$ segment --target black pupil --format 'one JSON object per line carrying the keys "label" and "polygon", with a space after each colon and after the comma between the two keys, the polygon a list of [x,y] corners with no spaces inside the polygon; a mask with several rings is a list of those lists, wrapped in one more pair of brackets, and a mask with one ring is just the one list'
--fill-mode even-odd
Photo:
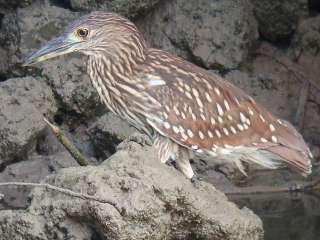
{"label": "black pupil", "polygon": [[85,37],[87,34],[87,30],[83,29],[79,29],[78,34],[80,35],[78,36]]}

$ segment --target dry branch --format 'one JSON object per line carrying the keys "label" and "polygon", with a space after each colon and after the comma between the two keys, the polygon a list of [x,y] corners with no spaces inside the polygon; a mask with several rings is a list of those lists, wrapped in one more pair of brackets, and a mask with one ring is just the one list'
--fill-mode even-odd
{"label": "dry branch", "polygon": [[58,127],[51,123],[50,122],[48,119],[44,118],[44,120],[48,125],[57,138],[61,143],[68,151],[71,155],[78,163],[81,166],[85,166],[89,165],[89,162],[77,148],[71,142]]}
{"label": "dry branch", "polygon": [[[39,183],[21,182],[2,182],[1,184],[0,182],[0,186],[21,186],[40,187],[59,192],[67,195],[85,200],[89,200],[94,201],[105,204],[108,204],[112,206],[121,214],[121,210],[114,201],[110,200],[103,199],[98,197],[73,191],[69,189],[58,187],[50,184],[44,183]],[[0,196],[3,195],[4,194],[0,194]]]}

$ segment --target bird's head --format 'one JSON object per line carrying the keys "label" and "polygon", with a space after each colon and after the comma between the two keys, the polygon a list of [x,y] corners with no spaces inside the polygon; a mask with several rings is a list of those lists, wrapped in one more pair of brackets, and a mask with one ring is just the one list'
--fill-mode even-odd
{"label": "bird's head", "polygon": [[144,39],[134,24],[125,18],[113,13],[98,11],[85,16],[80,19],[75,21],[68,26],[63,34],[47,43],[47,44],[29,56],[25,61],[24,65],[32,65],[36,63],[41,62],[54,57],[74,52],[80,52],[87,55],[95,56],[102,55],[106,57],[116,57],[122,54],[131,55],[137,58],[144,58],[144,53],[146,48]]}

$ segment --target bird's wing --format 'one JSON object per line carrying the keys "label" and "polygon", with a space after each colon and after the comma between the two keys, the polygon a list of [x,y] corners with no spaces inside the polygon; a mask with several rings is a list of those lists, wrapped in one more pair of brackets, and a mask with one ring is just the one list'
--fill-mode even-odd
{"label": "bird's wing", "polygon": [[[159,51],[157,55],[157,60],[150,60],[150,66],[155,70],[146,75],[150,86],[149,91],[152,96],[161,103],[161,107],[150,113],[150,116],[148,120],[153,127],[162,134],[187,147],[196,149],[196,148],[209,150],[217,146],[232,145],[230,146],[251,145],[265,140],[263,138],[272,140],[271,132],[276,128],[275,118],[261,107],[249,96],[242,91],[215,74],[206,71],[192,64]],[[164,55],[159,57],[159,53]]]}
{"label": "bird's wing", "polygon": [[308,155],[309,150],[299,133],[292,127],[275,117],[241,90],[220,77],[183,60],[159,50],[154,50],[149,53],[148,70],[149,92],[154,99],[161,103],[161,107],[151,110],[147,116],[148,123],[161,134],[190,149],[201,151],[213,151],[220,147],[254,146],[260,148],[274,149],[277,155],[283,155],[277,146],[285,146],[286,151],[291,150]]}

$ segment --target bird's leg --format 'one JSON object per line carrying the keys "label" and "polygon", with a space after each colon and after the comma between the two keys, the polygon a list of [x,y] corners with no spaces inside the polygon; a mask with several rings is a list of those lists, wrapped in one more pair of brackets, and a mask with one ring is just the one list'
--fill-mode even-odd
{"label": "bird's leg", "polygon": [[189,150],[185,149],[181,147],[179,147],[178,155],[176,160],[176,164],[178,168],[188,179],[192,179],[194,176],[195,175],[191,166],[190,161],[190,157]]}

